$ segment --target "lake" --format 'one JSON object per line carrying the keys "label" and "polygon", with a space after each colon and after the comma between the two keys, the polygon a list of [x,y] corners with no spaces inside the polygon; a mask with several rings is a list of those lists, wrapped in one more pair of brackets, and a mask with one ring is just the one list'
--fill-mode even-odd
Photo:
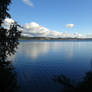
{"label": "lake", "polygon": [[74,81],[75,82],[79,81],[80,80],[84,77],[86,72],[90,71],[92,69],[91,65],[92,57],[92,41],[20,41],[20,44],[17,50],[16,55],[13,56],[9,59],[11,59],[15,62],[13,62],[13,67],[14,65],[17,76],[17,79],[20,86],[20,91],[18,92],[60,92],[62,89],[62,85],[53,81],[53,78],[62,74],[68,77]]}

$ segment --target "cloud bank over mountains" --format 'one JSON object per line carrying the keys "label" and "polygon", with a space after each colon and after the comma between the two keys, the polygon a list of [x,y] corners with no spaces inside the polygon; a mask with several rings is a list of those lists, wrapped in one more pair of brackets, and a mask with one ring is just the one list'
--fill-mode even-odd
{"label": "cloud bank over mountains", "polygon": [[[87,38],[91,37],[92,39],[92,37],[91,33],[90,35],[84,35],[86,36],[77,33],[71,34],[63,32],[53,31],[55,30],[50,30],[47,28],[43,26],[42,26],[35,22],[30,22],[32,23],[27,23],[22,26],[23,27],[22,31],[22,35],[24,36],[31,37],[46,37],[59,38],[83,38],[87,37]],[[9,28],[10,24],[14,22],[14,20],[12,19],[7,18],[6,20],[5,18],[3,25],[5,25],[6,28]],[[66,27],[69,28],[70,28],[74,27],[74,24],[67,24]]]}

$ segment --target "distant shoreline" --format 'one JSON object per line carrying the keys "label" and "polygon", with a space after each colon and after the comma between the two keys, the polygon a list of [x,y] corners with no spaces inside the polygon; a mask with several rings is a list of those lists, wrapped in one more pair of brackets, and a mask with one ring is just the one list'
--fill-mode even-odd
{"label": "distant shoreline", "polygon": [[74,41],[79,40],[92,40],[92,38],[56,38],[44,37],[23,37],[23,36],[18,39],[20,40],[76,40]]}

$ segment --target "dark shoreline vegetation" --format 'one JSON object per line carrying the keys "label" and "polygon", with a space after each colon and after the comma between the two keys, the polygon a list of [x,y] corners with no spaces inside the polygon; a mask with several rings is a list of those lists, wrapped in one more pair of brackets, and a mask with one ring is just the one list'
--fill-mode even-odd
{"label": "dark shoreline vegetation", "polygon": [[21,40],[92,40],[92,38],[56,38],[44,37],[26,37],[22,36],[18,39]]}

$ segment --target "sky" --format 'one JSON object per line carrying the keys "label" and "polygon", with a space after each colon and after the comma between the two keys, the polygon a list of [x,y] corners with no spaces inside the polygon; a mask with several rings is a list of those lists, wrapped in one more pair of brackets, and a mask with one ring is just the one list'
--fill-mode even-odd
{"label": "sky", "polygon": [[[92,0],[12,0],[12,4],[9,7],[9,12],[11,15],[13,20],[17,21],[19,24],[25,27],[25,30],[28,30],[24,33],[31,34],[28,31],[34,30],[33,28],[33,25],[36,25],[36,29],[35,30],[37,30],[37,25],[39,25],[39,27],[44,27],[40,31],[42,30],[43,32],[44,28],[45,28],[51,31],[51,32],[55,31],[56,32],[74,34],[74,33],[79,34],[83,34],[81,35],[88,34],[92,34],[92,16]],[[28,28],[28,26],[32,26],[32,27]]]}

